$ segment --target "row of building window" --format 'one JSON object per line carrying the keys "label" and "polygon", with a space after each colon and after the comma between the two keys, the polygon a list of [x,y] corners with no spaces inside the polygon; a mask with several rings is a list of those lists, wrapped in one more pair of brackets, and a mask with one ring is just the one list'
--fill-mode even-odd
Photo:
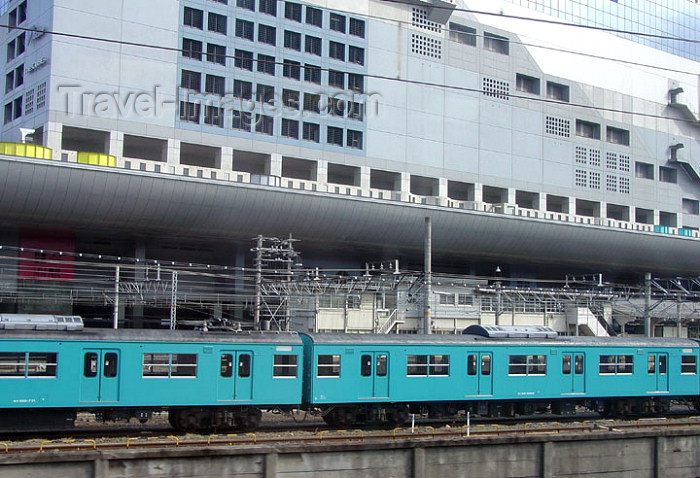
{"label": "row of building window", "polygon": [[[458,43],[475,47],[477,42],[477,33],[476,29],[468,26],[450,22],[449,25],[449,39]],[[509,55],[509,38],[486,31],[483,34],[483,47],[485,50],[505,55]]]}
{"label": "row of building window", "polygon": [[[600,149],[594,148],[589,148],[577,145],[575,148],[575,163],[599,168],[602,167],[602,154]],[[630,155],[608,151],[605,155],[605,168],[609,170],[618,170],[624,173],[630,173]]]}
{"label": "row of building window", "polygon": [[[324,29],[323,10],[308,5],[303,8],[302,4],[284,1],[284,18],[295,22],[302,23],[302,16],[305,24]],[[347,33],[361,38],[365,38],[365,21],[363,20],[331,12],[328,21],[328,28],[333,31],[341,33]],[[191,27],[200,29],[204,29],[204,11],[190,7],[184,7],[184,24]],[[209,11],[208,15],[207,30],[218,33],[226,34],[226,16]],[[277,0],[258,0],[257,7],[257,12],[277,17]],[[256,0],[236,0],[236,6],[249,11],[256,11]],[[220,0],[214,0],[220,3],[228,5],[228,1]],[[301,14],[305,8],[305,15]]]}
{"label": "row of building window", "polygon": [[[445,377],[450,375],[450,354],[408,354],[406,358],[406,376],[441,376]],[[508,375],[517,376],[547,376],[547,356],[542,354],[508,355]],[[633,355],[599,355],[599,375],[630,375],[634,373]],[[325,354],[317,356],[317,377],[340,377],[341,369],[341,356],[337,354]],[[477,354],[469,354],[467,358],[467,375],[476,375],[479,368],[481,375],[491,375],[491,355],[482,353],[480,361]],[[573,368],[572,365],[572,354],[562,354],[562,375],[580,375],[584,374],[584,365],[583,354],[573,354]],[[667,374],[667,356],[663,354],[653,355],[648,355],[647,370],[649,374]],[[697,358],[693,355],[682,355],[681,360],[681,374],[697,374]],[[385,376],[387,372],[387,356],[383,354],[377,356],[376,376]],[[371,356],[364,354],[361,358],[361,374],[368,377],[371,373]]]}
{"label": "row of building window", "polygon": [[[26,90],[24,96],[20,96],[4,104],[4,124],[7,124],[19,118],[24,114],[32,113],[35,109],[38,110],[46,107],[46,81],[37,86],[36,91],[36,97],[34,88]],[[6,88],[8,85],[9,79],[6,75]],[[13,81],[17,81],[16,75]]]}
{"label": "row of building window", "polygon": [[[199,61],[206,55],[206,61],[226,66],[227,55],[226,46],[207,42],[205,51],[203,41],[183,37],[182,48],[183,57]],[[347,49],[345,44],[329,40],[329,58],[358,65],[365,65],[365,52],[363,48],[350,45]],[[241,49],[235,49],[233,57],[235,67],[253,71],[253,52]],[[314,37],[306,36],[305,51],[314,55],[320,56],[322,51],[320,40]],[[273,74],[276,62],[273,56],[259,54],[257,57],[264,56],[264,67],[263,72]],[[290,44],[285,40],[285,46],[293,50],[301,51],[301,37],[290,37]],[[301,65],[299,61],[284,60],[283,65],[285,72],[289,65]],[[262,68],[259,63],[258,69]]]}
{"label": "row of building window", "polygon": [[[231,118],[230,127],[236,130],[248,132],[254,131],[261,134],[271,136],[275,135],[275,117],[263,114],[237,110],[225,110],[221,107],[205,105],[203,124],[225,128],[226,124],[225,115],[230,114]],[[282,117],[281,121],[279,135],[290,139],[301,139],[316,143],[321,143],[321,128],[318,123],[306,122]],[[354,149],[363,149],[363,132],[334,126],[326,126],[326,144],[342,147],[346,146]],[[201,103],[180,102],[180,120],[198,124],[202,121],[201,114]]]}
{"label": "row of building window", "polygon": [[[283,66],[283,76],[301,81],[301,70],[304,70],[304,81],[318,85],[326,85],[332,88],[345,89],[359,93],[364,93],[364,75],[353,73],[348,73],[336,70],[329,70],[326,75],[323,69],[316,65],[306,64],[302,65],[297,62],[286,60]],[[210,74],[203,75],[201,72],[189,70],[181,70],[181,87],[189,90],[222,96],[226,96],[229,92],[226,88],[226,77]],[[270,57],[258,54],[257,63],[257,72],[274,75],[276,66],[274,57]],[[244,80],[234,80],[234,94],[237,81]],[[204,76],[204,88],[202,88],[202,80]]]}

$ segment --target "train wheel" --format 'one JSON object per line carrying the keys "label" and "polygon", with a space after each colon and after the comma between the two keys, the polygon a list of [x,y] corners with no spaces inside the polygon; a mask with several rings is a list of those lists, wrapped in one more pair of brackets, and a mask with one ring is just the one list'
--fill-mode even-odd
{"label": "train wheel", "polygon": [[408,419],[409,415],[408,407],[404,405],[398,405],[391,407],[387,407],[385,411],[386,420],[386,424],[390,426],[400,426],[404,424]]}
{"label": "train wheel", "polygon": [[241,414],[236,416],[235,420],[237,428],[244,430],[254,430],[258,428],[260,424],[262,418],[262,414],[260,410],[256,408],[251,408],[246,410]]}
{"label": "train wheel", "polygon": [[355,409],[351,407],[338,407],[332,411],[333,417],[334,426],[341,427],[349,427],[355,425],[357,418],[357,413]]}

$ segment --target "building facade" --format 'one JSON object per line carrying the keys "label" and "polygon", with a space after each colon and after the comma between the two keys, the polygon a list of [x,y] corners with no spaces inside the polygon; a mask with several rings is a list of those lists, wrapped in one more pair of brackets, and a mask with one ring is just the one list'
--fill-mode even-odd
{"label": "building facade", "polygon": [[[1,169],[5,182],[0,195],[0,243],[35,250],[63,250],[245,266],[249,261],[250,238],[260,234],[301,238],[305,264],[338,269],[358,267],[369,259],[398,258],[416,269],[422,268],[425,217],[431,218],[434,267],[449,272],[488,274],[500,265],[510,277],[563,277],[567,272],[601,272],[632,281],[643,273],[693,275],[700,266],[700,152],[698,148],[698,69],[696,45],[662,51],[601,30],[577,28],[552,21],[560,12],[539,2],[416,0],[395,1],[159,0],[98,3],[75,0],[12,0],[2,18],[11,27],[2,32],[4,84]],[[695,3],[678,1],[679,29],[670,28],[672,10],[639,9],[594,23],[634,31],[638,25],[660,25],[659,32],[692,36],[698,11]],[[581,6],[565,20],[592,25],[590,12]],[[621,1],[600,3],[628,12]],[[23,141],[43,148],[35,149],[8,144]],[[22,285],[19,275],[4,282]]]}

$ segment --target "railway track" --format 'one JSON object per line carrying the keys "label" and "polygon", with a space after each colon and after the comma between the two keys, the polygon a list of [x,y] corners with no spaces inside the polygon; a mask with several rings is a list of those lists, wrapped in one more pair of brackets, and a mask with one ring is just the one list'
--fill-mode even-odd
{"label": "railway track", "polygon": [[243,445],[263,445],[274,446],[293,443],[302,444],[411,440],[467,439],[494,436],[615,432],[623,434],[627,432],[654,429],[700,428],[700,416],[677,416],[679,417],[647,418],[635,420],[591,419],[572,418],[553,421],[551,417],[501,420],[496,424],[493,419],[475,420],[469,424],[463,422],[450,424],[440,423],[430,424],[431,420],[418,420],[415,425],[391,429],[377,429],[371,430],[353,429],[343,430],[330,428],[322,422],[282,426],[278,423],[264,427],[254,433],[214,433],[206,435],[176,433],[164,426],[151,427],[131,426],[117,428],[85,427],[57,434],[44,434],[40,436],[8,436],[0,442],[0,454],[86,451],[98,450],[189,447],[221,447]]}

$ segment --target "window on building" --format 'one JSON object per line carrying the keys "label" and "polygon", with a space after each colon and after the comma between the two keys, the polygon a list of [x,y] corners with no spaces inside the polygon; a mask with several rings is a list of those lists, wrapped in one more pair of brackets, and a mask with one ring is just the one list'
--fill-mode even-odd
{"label": "window on building", "polygon": [[305,37],[305,52],[308,53],[320,56],[322,55],[322,42],[321,38],[316,37],[307,35]]}
{"label": "window on building", "polygon": [[244,39],[252,41],[254,40],[254,24],[253,22],[241,19],[236,19],[235,24],[235,36]]}
{"label": "window on building", "polygon": [[298,22],[302,22],[302,5],[300,4],[287,1],[285,4],[285,18],[291,20]]}
{"label": "window on building", "polygon": [[266,74],[275,76],[276,62],[275,57],[267,55],[259,54],[257,56],[257,71]]}
{"label": "window on building", "polygon": [[608,125],[607,130],[606,141],[612,143],[622,145],[629,146],[630,142],[630,138],[629,131],[624,129],[616,128]]}
{"label": "window on building", "polygon": [[205,92],[222,96],[225,95],[225,78],[220,76],[212,75],[207,74],[205,80]]}
{"label": "window on building", "polygon": [[290,138],[297,139],[299,138],[299,121],[283,118],[281,126],[281,136]]}
{"label": "window on building", "polygon": [[343,98],[330,97],[328,100],[328,109],[329,113],[333,116],[340,116],[340,117],[344,116],[346,111],[347,101]]}
{"label": "window on building", "polygon": [[277,15],[277,0],[259,0],[258,9],[259,12],[275,16]]}
{"label": "window on building", "polygon": [[363,149],[363,132],[349,129],[347,130],[346,145],[349,147],[355,149]]}
{"label": "window on building", "polygon": [[343,33],[347,32],[346,31],[346,17],[342,15],[331,12],[329,21],[330,29],[336,31]]}
{"label": "window on building", "polygon": [[306,15],[305,19],[306,23],[317,27],[322,28],[323,24],[322,20],[323,14],[322,10],[314,7],[306,6]]}
{"label": "window on building", "polygon": [[237,49],[236,48],[234,63],[235,67],[251,71],[253,71],[253,52]]}
{"label": "window on building", "polygon": [[266,85],[262,84],[258,84],[256,91],[256,100],[261,103],[274,104],[275,96],[275,90],[274,86]]}
{"label": "window on building", "polygon": [[321,142],[320,141],[320,128],[319,124],[314,123],[304,122],[302,128],[303,139],[309,141],[317,143]]}
{"label": "window on building", "polygon": [[569,86],[561,84],[550,81],[547,81],[546,86],[546,94],[547,98],[553,99],[557,101],[565,102],[569,102]]}
{"label": "window on building", "polygon": [[700,215],[700,201],[694,199],[686,198],[682,198],[682,209],[683,213],[693,215]]}
{"label": "window on building", "polygon": [[186,38],[183,38],[182,49],[182,53],[183,57],[189,58],[197,60],[201,60],[203,51],[203,45],[201,41],[194,40]]}
{"label": "window on building", "polygon": [[531,94],[540,95],[540,80],[541,79],[518,73],[516,75],[516,90],[519,91]]}
{"label": "window on building", "polygon": [[284,33],[284,47],[298,51],[301,51],[301,33],[285,30]]}
{"label": "window on building", "polygon": [[181,87],[187,89],[199,92],[201,91],[201,73],[187,70],[182,70],[181,79]]}
{"label": "window on building", "polygon": [[183,21],[184,25],[202,30],[203,28],[203,11],[189,7],[184,7],[184,19]]}
{"label": "window on building", "polygon": [[654,165],[652,164],[637,161],[635,164],[635,177],[643,179],[654,179]]}
{"label": "window on building", "polygon": [[362,121],[364,114],[364,104],[357,102],[348,102],[347,117],[350,119]]}
{"label": "window on building", "polygon": [[327,143],[332,145],[343,146],[343,129],[339,127],[329,126],[327,128]]}
{"label": "window on building", "polygon": [[34,108],[34,89],[30,89],[25,92],[25,104],[24,108],[25,114],[28,114],[33,112]]}
{"label": "window on building", "polygon": [[599,362],[599,374],[633,374],[633,355],[601,355]]}
{"label": "window on building", "polygon": [[348,61],[355,64],[364,65],[364,50],[365,49],[353,46],[348,46]]}
{"label": "window on building", "polygon": [[509,362],[508,375],[546,375],[546,367],[547,359],[546,355],[509,355]]}
{"label": "window on building", "polygon": [[301,72],[301,66],[300,62],[285,59],[283,63],[283,76],[289,78],[300,80],[301,75],[300,70]]}
{"label": "window on building", "polygon": [[233,91],[234,97],[248,100],[252,99],[252,95],[253,87],[251,82],[240,80],[234,80],[234,87]]}
{"label": "window on building", "polygon": [[262,134],[269,135],[273,135],[274,124],[274,120],[272,116],[265,115],[259,114],[255,114],[255,131]]}
{"label": "window on building", "polygon": [[364,38],[365,36],[365,22],[362,20],[354,18],[350,18],[349,23],[349,34],[357,37]]}
{"label": "window on building", "polygon": [[348,73],[348,89],[356,92],[363,93],[364,91],[364,75],[351,73]]}
{"label": "window on building", "polygon": [[474,296],[469,294],[460,293],[459,295],[458,293],[458,305],[463,306],[470,306],[474,305]]}
{"label": "window on building", "polygon": [[303,110],[315,113],[320,113],[320,101],[321,97],[317,94],[308,93],[304,93],[304,97]]}
{"label": "window on building", "polygon": [[507,37],[502,36],[498,35],[488,32],[484,32],[484,49],[501,54],[508,55],[509,53],[509,41]]}
{"label": "window on building", "polygon": [[238,130],[250,132],[252,123],[252,113],[243,111],[234,110],[232,113],[233,122],[232,120],[232,128]]}
{"label": "window on building", "polygon": [[322,70],[320,66],[316,65],[306,64],[304,66],[304,79],[305,81],[317,84],[321,84],[321,74]]}
{"label": "window on building", "polygon": [[214,106],[206,105],[205,110],[204,123],[210,125],[221,127],[225,126],[224,125],[224,112],[223,108]]}
{"label": "window on building", "polygon": [[284,89],[282,95],[283,105],[289,109],[298,110],[300,101],[300,95],[299,91]]}
{"label": "window on building", "polygon": [[659,181],[667,183],[677,183],[677,169],[673,168],[661,166],[659,168]]}
{"label": "window on building", "polygon": [[336,88],[345,89],[345,73],[340,71],[330,70],[328,74],[328,82],[329,86],[336,87]]}
{"label": "window on building", "polygon": [[342,43],[331,41],[329,41],[329,56],[334,59],[340,60],[341,61],[345,61],[345,45]]}
{"label": "window on building", "polygon": [[336,354],[330,355],[324,354],[320,354],[317,358],[317,377],[339,377],[341,368],[341,359],[340,355]]}
{"label": "window on building", "polygon": [[576,119],[576,135],[582,137],[594,139],[600,139],[600,124],[583,120]]}
{"label": "window on building", "polygon": [[455,42],[471,46],[476,46],[476,29],[474,28],[451,22],[449,24],[449,39]]}
{"label": "window on building", "polygon": [[455,305],[455,295],[451,293],[438,293],[439,300],[439,304],[442,305]]}
{"label": "window on building", "polygon": [[297,378],[298,360],[298,355],[278,354],[274,355],[273,370],[273,377],[280,378],[282,377],[287,378]]}
{"label": "window on building", "polygon": [[197,377],[197,354],[149,353],[143,353],[142,372],[143,377]]}
{"label": "window on building", "polygon": [[276,45],[276,28],[268,25],[262,24],[258,24],[258,40],[259,42],[271,45]]}
{"label": "window on building", "polygon": [[255,10],[255,0],[237,0],[236,4],[237,6],[238,7],[253,11]]}
{"label": "window on building", "polygon": [[200,109],[201,105],[198,103],[180,101],[180,120],[183,121],[195,123],[199,123],[200,119]]}
{"label": "window on building", "polygon": [[46,82],[43,82],[37,86],[36,99],[36,110],[43,108],[46,104]]}
{"label": "window on building", "polygon": [[227,31],[227,16],[218,14],[212,12],[208,12],[208,30],[213,32],[222,34],[226,35]]}
{"label": "window on building", "polygon": [[226,48],[225,46],[209,43],[207,45],[207,61],[215,63],[226,66]]}
{"label": "window on building", "polygon": [[6,84],[5,93],[8,93],[14,89],[20,86],[24,83],[24,66],[23,64],[6,74]]}

